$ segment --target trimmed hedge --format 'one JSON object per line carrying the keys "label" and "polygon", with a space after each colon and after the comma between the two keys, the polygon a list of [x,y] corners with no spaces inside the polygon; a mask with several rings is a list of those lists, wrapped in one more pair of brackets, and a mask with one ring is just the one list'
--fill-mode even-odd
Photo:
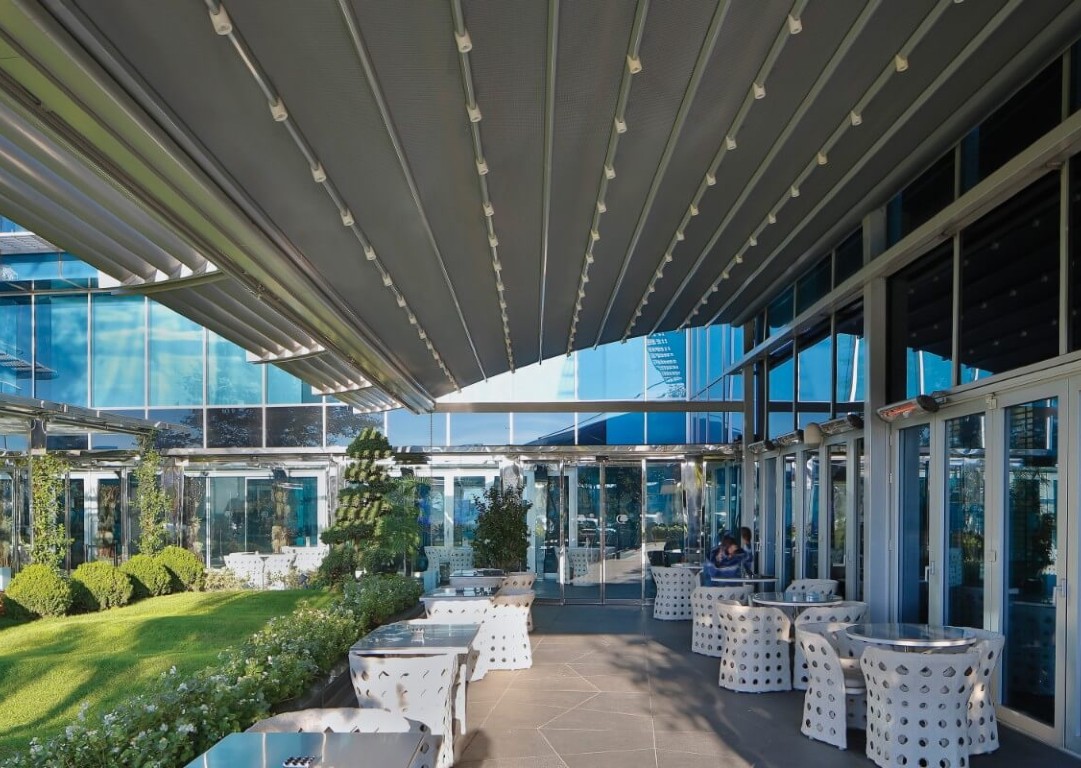
{"label": "trimmed hedge", "polygon": [[137,554],[121,565],[120,570],[129,575],[134,583],[136,598],[165,595],[171,592],[172,578],[168,570],[151,556],[143,554]]}
{"label": "trimmed hedge", "polygon": [[17,606],[29,614],[45,617],[50,616],[63,616],[70,610],[73,600],[71,585],[58,571],[44,564],[31,564],[22,569],[12,580],[5,592],[8,611]]}
{"label": "trimmed hedge", "polygon": [[317,677],[329,671],[356,639],[393,615],[417,603],[422,590],[418,581],[396,576],[368,577],[321,610],[303,605],[289,615],[275,618],[241,645],[222,654],[222,665],[183,678],[174,671],[163,675],[156,691],[132,699],[114,711],[94,718],[83,715],[62,734],[46,743],[32,741],[29,751],[2,761],[2,768],[126,768],[167,768],[186,764],[228,734],[243,729],[269,714],[272,705],[301,694]]}
{"label": "trimmed hedge", "polygon": [[126,605],[131,602],[135,589],[132,578],[109,562],[100,561],[84,563],[78,566],[72,574],[71,579],[75,606],[89,612],[93,612]]}
{"label": "trimmed hedge", "polygon": [[170,574],[172,581],[172,591],[176,592],[185,591],[201,591],[205,580],[206,570],[204,564],[194,552],[177,546],[166,546],[156,557],[157,562],[164,566]]}

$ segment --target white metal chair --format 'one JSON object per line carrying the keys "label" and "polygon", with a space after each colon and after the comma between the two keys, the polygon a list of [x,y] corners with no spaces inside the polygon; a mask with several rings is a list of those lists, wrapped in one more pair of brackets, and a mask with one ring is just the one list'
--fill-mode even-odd
{"label": "white metal chair", "polygon": [[252,588],[262,588],[264,575],[264,564],[261,558],[254,552],[238,552],[225,555],[224,560],[225,567],[234,573],[240,581]]}
{"label": "white metal chair", "polygon": [[769,607],[729,605],[717,604],[717,612],[724,634],[718,685],[733,691],[746,692],[791,691],[790,636],[791,622],[780,609]]}
{"label": "white metal chair", "polygon": [[421,656],[369,656],[350,654],[350,672],[359,707],[387,710],[421,722],[443,739],[435,764],[440,768],[448,768],[454,764],[454,741],[453,710],[454,688],[459,668],[458,659],[452,654]]}
{"label": "white metal chair", "polygon": [[980,629],[972,629],[978,638],[975,647],[980,659],[978,673],[968,705],[970,722],[968,731],[970,746],[970,754],[983,754],[995,751],[999,745],[997,726],[997,718],[991,692],[991,686],[995,669],[1001,656],[1005,642],[1005,636],[996,632]]}
{"label": "white metal chair", "polygon": [[[512,572],[507,574],[503,579],[499,594],[502,594],[504,590],[517,591],[528,591],[532,590],[536,579],[536,574],[532,572]],[[534,628],[531,609],[527,617],[527,631],[532,633]]]}
{"label": "white metal chair", "polygon": [[654,603],[653,618],[658,620],[675,621],[692,619],[691,595],[697,584],[697,577],[690,569],[673,567],[652,566],[651,570],[656,584],[656,595]]}
{"label": "white metal chair", "polygon": [[839,583],[837,580],[829,579],[796,579],[789,584],[785,591],[787,593],[801,592],[808,593],[818,593],[831,595],[835,594]]}
{"label": "white metal chair", "polygon": [[492,598],[492,604],[477,640],[480,662],[485,665],[485,669],[508,670],[532,668],[531,642],[528,634],[528,618],[535,595],[533,591],[503,590]]}
{"label": "white metal chair", "polygon": [[492,601],[487,599],[475,600],[442,600],[432,601],[427,604],[427,618],[435,623],[462,624],[473,624],[481,626],[467,666],[468,677],[470,681],[482,679],[488,670],[487,657],[480,654],[481,640],[487,628],[486,624],[492,607]]}
{"label": "white metal chair", "polygon": [[797,645],[807,666],[803,718],[800,729],[804,735],[836,746],[841,749],[847,749],[847,728],[866,729],[866,687],[861,670],[857,668],[846,670],[842,664],[838,646],[846,637],[844,629],[851,624],[843,622],[809,623],[795,626]]}
{"label": "white metal chair", "polygon": [[[857,601],[844,601],[828,606],[815,606],[807,608],[797,615],[793,623],[796,629],[804,625],[822,623],[838,623],[853,624],[862,622],[868,609],[868,603]],[[797,643],[795,649],[793,669],[793,688],[799,690],[805,690],[807,686],[807,664],[799,644]],[[858,663],[851,663],[850,667],[858,672]]]}
{"label": "white metal chair", "polygon": [[980,655],[974,651],[959,653],[909,653],[868,645],[860,659],[867,687],[867,730],[866,755],[880,766],[949,766],[953,768],[966,768],[969,764],[968,705],[980,662]]}
{"label": "white metal chair", "polygon": [[744,604],[751,591],[751,587],[746,585],[727,587],[695,587],[691,593],[692,619],[692,652],[713,657],[720,657],[722,653],[723,635],[719,620],[716,615],[716,603],[720,600],[733,600],[740,604]]}

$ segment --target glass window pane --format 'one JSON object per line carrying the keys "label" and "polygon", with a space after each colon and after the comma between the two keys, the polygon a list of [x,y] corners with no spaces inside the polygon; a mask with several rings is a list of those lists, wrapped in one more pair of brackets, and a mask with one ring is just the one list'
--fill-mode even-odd
{"label": "glass window pane", "polygon": [[1062,61],[1058,58],[966,136],[962,143],[962,192],[970,189],[1058,124],[1061,120],[1062,102]]}
{"label": "glass window pane", "polygon": [[35,396],[47,400],[86,407],[88,403],[88,304],[86,295],[68,296],[37,296],[36,303],[35,340],[38,369],[35,374]]}
{"label": "glass window pane", "polygon": [[32,395],[31,386],[33,363],[32,322],[31,301],[29,297],[1,297],[0,302],[0,363],[0,393],[28,397]]}
{"label": "glass window pane", "polygon": [[830,255],[822,259],[810,270],[797,281],[796,288],[796,305],[795,312],[797,316],[806,310],[817,301],[827,295],[831,289],[832,268]]}
{"label": "glass window pane", "polygon": [[267,374],[267,404],[312,404],[322,402],[322,396],[313,393],[311,385],[290,373],[272,364],[266,366]]}
{"label": "glass window pane", "polygon": [[682,330],[648,336],[646,346],[648,358],[646,400],[670,399],[687,399],[687,383],[686,338]]}
{"label": "glass window pane", "polygon": [[992,211],[962,232],[961,271],[961,313],[959,353],[961,360],[961,384],[1057,356],[1059,349],[1059,175],[1052,172]]}
{"label": "glass window pane", "polygon": [[892,246],[931,218],[954,200],[955,176],[954,151],[951,149],[889,202],[887,209],[887,246]]}
{"label": "glass window pane", "polygon": [[832,340],[828,334],[816,340],[809,340],[800,339],[798,358],[798,398],[800,402],[830,402],[832,390],[831,372],[832,368]]}
{"label": "glass window pane", "polygon": [[397,409],[387,412],[387,439],[394,446],[447,446],[447,414],[442,413],[422,414],[414,414],[405,409]]}
{"label": "glass window pane", "polygon": [[864,363],[866,346],[863,339],[863,323],[862,302],[838,312],[835,323],[836,335],[836,370],[835,399],[837,403],[862,403],[864,399],[865,375]]}
{"label": "glass window pane", "polygon": [[208,404],[213,405],[260,405],[263,401],[262,392],[263,366],[246,362],[246,352],[239,346],[211,332],[208,335]]}
{"label": "glass window pane", "polygon": [[224,563],[224,555],[245,550],[244,541],[246,526],[247,505],[245,495],[245,477],[231,477],[213,476],[207,478],[209,517],[206,537],[210,545],[209,559],[211,567],[222,567]]}
{"label": "glass window pane", "polygon": [[509,414],[505,413],[451,413],[450,418],[450,444],[458,446],[473,445],[506,445],[510,443]]}
{"label": "glass window pane", "polygon": [[626,413],[624,414],[579,414],[578,445],[629,444],[644,444],[644,413]]}
{"label": "glass window pane", "polygon": [[146,300],[140,296],[116,296],[108,294],[92,295],[93,349],[93,407],[124,407],[145,405],[146,337]]}
{"label": "glass window pane", "polygon": [[204,438],[203,409],[149,409],[148,414],[149,419],[188,427],[188,432],[164,429],[158,432],[156,445],[160,448],[203,448]]}
{"label": "glass window pane", "polygon": [[465,387],[459,392],[454,392],[439,398],[439,402],[533,402],[574,401],[574,394],[576,361],[579,352],[568,357],[564,356],[533,364],[497,375]]}
{"label": "glass window pane", "polygon": [[984,523],[985,473],[986,469],[984,416],[980,413],[946,421],[948,531],[946,624],[982,628],[984,609],[984,568],[985,554]]}
{"label": "glass window pane", "polygon": [[830,531],[829,571],[826,577],[839,581],[837,594],[845,596],[849,599],[855,599],[847,589],[847,502],[849,490],[847,480],[847,444],[834,444],[828,448],[829,485],[829,505],[826,511],[827,518],[824,522],[824,530]]}
{"label": "glass window pane", "polygon": [[790,286],[780,293],[768,306],[766,311],[769,335],[773,335],[791,322],[794,316],[794,289]]}
{"label": "glass window pane", "polygon": [[804,489],[803,578],[819,578],[819,468],[820,460],[818,451],[803,453],[804,461],[803,477]]}
{"label": "glass window pane", "polygon": [[639,399],[643,396],[644,380],[644,338],[632,338],[625,343],[612,343],[593,349],[580,350],[577,354],[578,364],[578,397],[583,400],[626,399]]}
{"label": "glass window pane", "polygon": [[[90,447],[94,450],[130,450],[138,448],[138,437],[130,434],[112,433],[91,433],[90,438]],[[141,409],[110,410],[110,413],[142,419],[145,418],[145,411]]]}
{"label": "glass window pane", "polygon": [[262,447],[262,413],[260,408],[216,408],[207,410],[207,448],[230,447]]}
{"label": "glass window pane", "polygon": [[150,406],[195,406],[203,404],[204,361],[203,350],[204,331],[201,326],[167,307],[151,301],[149,305],[149,325],[150,329],[149,348]]}
{"label": "glass window pane", "polygon": [[318,447],[322,446],[323,419],[321,406],[294,406],[292,407],[267,407],[266,412],[266,447]]}
{"label": "glass window pane", "polygon": [[952,375],[951,350],[952,346],[953,256],[951,242],[946,242],[888,280],[889,320],[888,400],[896,401],[950,387]]}
{"label": "glass window pane", "polygon": [[790,347],[785,352],[770,360],[768,381],[769,397],[770,402],[790,402],[794,399],[794,385],[793,378],[795,370]]}
{"label": "glass window pane", "polygon": [[486,479],[482,476],[454,477],[454,546],[470,545],[473,540],[476,522],[477,510],[475,502],[482,497],[486,487]]}
{"label": "glass window pane", "polygon": [[572,413],[513,413],[513,442],[517,445],[574,445],[574,440],[576,415]]}
{"label": "glass window pane", "polygon": [[[326,416],[327,421],[326,432],[326,446],[348,446],[365,427],[372,427],[384,431],[383,414],[368,414],[358,413],[350,406],[328,406]],[[417,443],[397,442],[396,445],[408,445]]]}
{"label": "glass window pane", "polygon": [[863,265],[863,249],[862,228],[859,228],[845,239],[837,248],[834,255],[834,286],[839,285],[860,270]]}
{"label": "glass window pane", "polygon": [[649,445],[677,445],[687,443],[686,413],[680,412],[662,412],[660,413],[647,413],[646,436]]}

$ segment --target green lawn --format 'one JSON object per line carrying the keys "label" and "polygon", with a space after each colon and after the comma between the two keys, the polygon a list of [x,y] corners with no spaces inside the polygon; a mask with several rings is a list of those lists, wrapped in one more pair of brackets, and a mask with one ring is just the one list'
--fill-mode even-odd
{"label": "green lawn", "polygon": [[329,600],[328,593],[308,591],[185,593],[145,600],[128,607],[100,613],[36,621],[0,630],[0,757],[25,748],[33,736],[48,738],[76,719],[82,701],[88,702],[91,713],[109,711],[129,696],[141,692],[173,665],[182,673],[190,673],[216,663],[219,651],[237,644],[273,617],[291,612],[305,598],[321,606]]}

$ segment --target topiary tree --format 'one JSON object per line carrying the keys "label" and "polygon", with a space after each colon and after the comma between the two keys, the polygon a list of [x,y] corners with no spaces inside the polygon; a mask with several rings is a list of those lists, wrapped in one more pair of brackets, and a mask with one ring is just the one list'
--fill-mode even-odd
{"label": "topiary tree", "polygon": [[46,617],[64,616],[71,607],[73,599],[70,583],[52,566],[41,563],[35,563],[24,568],[14,577],[5,594],[8,608],[18,607],[31,615]]}
{"label": "topiary tree", "polygon": [[134,585],[131,578],[111,563],[103,561],[97,561],[80,564],[71,575],[71,584],[75,606],[87,612],[93,612],[126,605],[131,601],[134,593]]}
{"label": "topiary tree", "polygon": [[168,570],[173,580],[173,591],[199,591],[203,588],[206,570],[204,564],[194,552],[177,546],[167,546],[154,558]]}
{"label": "topiary tree", "polygon": [[139,554],[134,556],[120,566],[120,570],[132,578],[135,589],[135,597],[140,598],[170,594],[172,587],[172,577],[167,569],[153,557],[143,554]]}
{"label": "topiary tree", "polygon": [[162,487],[159,477],[161,471],[162,459],[155,446],[154,434],[140,436],[139,440],[140,452],[140,460],[135,469],[136,487],[134,501],[136,507],[139,511],[139,530],[138,547],[140,553],[153,556],[162,550],[167,540],[166,520],[172,506],[172,496]]}
{"label": "topiary tree", "polygon": [[527,514],[533,503],[523,499],[520,489],[516,486],[500,487],[498,483],[488,488],[481,498],[474,502],[478,510],[473,544],[474,560],[477,565],[499,568],[510,571],[519,570],[525,561],[528,545]]}
{"label": "topiary tree", "polygon": [[64,483],[69,469],[68,463],[62,458],[54,454],[32,455],[30,462],[32,517],[32,540],[30,554],[32,563],[44,565],[58,571],[64,562],[67,549],[73,540],[68,537],[62,519]]}

